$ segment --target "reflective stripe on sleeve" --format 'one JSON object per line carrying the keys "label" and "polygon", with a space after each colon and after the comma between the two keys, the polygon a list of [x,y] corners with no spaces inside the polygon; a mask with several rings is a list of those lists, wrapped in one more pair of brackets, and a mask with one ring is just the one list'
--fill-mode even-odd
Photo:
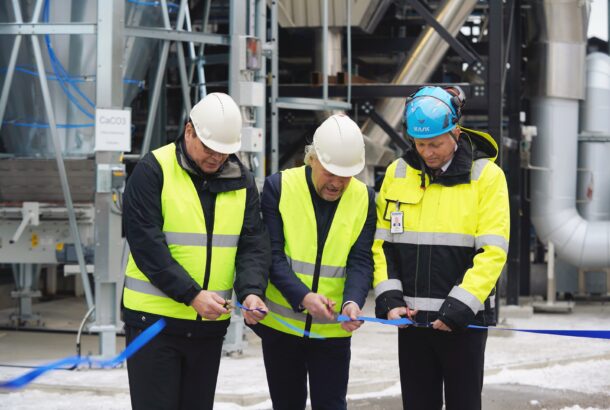
{"label": "reflective stripe on sleeve", "polygon": [[472,166],[471,173],[471,181],[475,181],[478,180],[483,170],[490,160],[486,158],[482,158],[474,161]]}
{"label": "reflective stripe on sleeve", "polygon": [[396,166],[395,171],[394,177],[397,178],[404,178],[406,177],[407,169],[407,165],[405,161],[401,159],[399,159]]}
{"label": "reflective stripe on sleeve", "polygon": [[[454,286],[450,292],[448,296],[452,297],[460,301],[469,307],[475,314],[479,311],[484,309],[484,305],[472,294],[466,290],[458,286]],[[493,301],[496,298],[492,298]]]}
{"label": "reflective stripe on sleeve", "polygon": [[487,245],[495,246],[501,248],[506,253],[508,253],[508,243],[506,239],[500,235],[496,235],[491,234],[487,235],[483,235],[475,237],[475,246],[477,250]]}
{"label": "reflective stripe on sleeve", "polygon": [[[405,296],[404,298],[405,302],[410,309],[425,311],[438,311],[441,307],[445,300],[446,299],[435,298],[431,298],[411,297]],[[480,311],[484,310],[484,305],[477,301],[479,307],[474,312],[476,313]],[[490,297],[489,300],[492,309],[495,307],[495,297]],[[454,295],[450,293],[450,296],[455,297]],[[456,299],[463,300],[456,297]],[[450,291],[453,292],[454,290]]]}
{"label": "reflective stripe on sleeve", "polygon": [[389,279],[379,283],[374,289],[375,297],[377,297],[383,293],[387,291],[393,290],[397,290],[401,292],[402,294],[403,289],[401,280],[395,279]]}

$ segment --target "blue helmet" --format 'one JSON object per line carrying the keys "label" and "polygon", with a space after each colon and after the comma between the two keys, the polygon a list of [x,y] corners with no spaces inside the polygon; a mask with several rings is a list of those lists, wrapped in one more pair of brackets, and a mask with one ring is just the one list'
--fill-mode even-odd
{"label": "blue helmet", "polygon": [[461,114],[460,110],[464,100],[462,91],[458,87],[454,87],[459,96],[455,96],[446,90],[440,87],[427,86],[422,88],[407,99],[405,110],[405,119],[406,131],[408,135],[414,138],[432,138],[441,135],[450,131],[455,127],[459,120]]}

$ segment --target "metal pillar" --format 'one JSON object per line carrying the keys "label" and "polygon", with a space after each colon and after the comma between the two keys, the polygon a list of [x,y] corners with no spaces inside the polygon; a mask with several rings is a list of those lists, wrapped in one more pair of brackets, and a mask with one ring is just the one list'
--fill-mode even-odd
{"label": "metal pillar", "polygon": [[[237,44],[240,37],[246,34],[246,11],[245,2],[237,0],[230,0],[230,21],[229,36],[231,44]],[[240,76],[239,67],[239,62],[238,47],[230,47],[229,54],[229,94],[232,95],[236,93],[236,88],[239,87]]]}
{"label": "metal pillar", "polygon": [[507,98],[509,126],[509,139],[514,142],[514,147],[510,149],[506,156],[506,168],[508,188],[510,199],[510,209],[511,229],[507,267],[507,288],[506,295],[507,305],[518,305],[522,278],[529,287],[529,248],[525,254],[521,245],[524,239],[522,234],[523,224],[523,218],[522,205],[525,201],[522,192],[523,173],[521,168],[518,144],[521,138],[521,126],[520,122],[521,100],[521,23],[520,9],[521,0],[513,0],[509,12],[511,16],[510,22],[509,52],[509,60]]}
{"label": "metal pillar", "polygon": [[[254,35],[260,39],[261,44],[265,44],[267,40],[267,6],[265,0],[257,0],[254,9],[255,16]],[[266,173],[266,132],[263,133],[262,148],[261,152],[253,154],[258,167],[254,170],[254,175],[257,182],[262,187]],[[266,103],[256,109],[256,118],[255,127],[266,130]],[[267,62],[265,56],[261,60],[261,67],[259,77],[255,80],[265,85],[266,79]]]}
{"label": "metal pillar", "polygon": [[32,299],[41,296],[41,292],[37,289],[37,285],[40,272],[40,264],[21,263],[19,264],[13,264],[12,268],[14,280],[16,286],[15,290],[11,292],[11,297],[18,299],[18,313],[11,315],[11,319],[16,322],[18,326],[22,323],[33,320],[39,320],[40,316],[32,311]]}
{"label": "metal pillar", "polygon": [[489,1],[489,23],[488,27],[489,33],[488,65],[487,82],[488,112],[488,130],[497,143],[499,149],[498,158],[498,162],[501,166],[503,159],[502,126],[503,102],[502,83],[505,61],[504,53],[503,28],[503,2],[499,1]]}
{"label": "metal pillar", "polygon": [[272,78],[271,90],[271,173],[276,173],[279,169],[279,109],[278,105],[279,87],[279,47],[278,36],[279,32],[278,25],[278,0],[272,0],[271,5],[271,40],[270,42],[272,50],[271,61],[271,80]]}
{"label": "metal pillar", "polygon": [[[113,200],[111,192],[95,192],[95,301],[95,325],[91,329],[99,332],[100,342],[100,354],[104,359],[115,355],[116,347],[116,332],[119,319],[119,293],[122,287],[121,256],[122,252],[121,231],[121,216],[112,211]],[[122,82],[123,66],[124,20],[124,0],[98,0],[97,70],[96,87],[96,108],[123,108],[123,86]],[[121,152],[97,151],[95,157],[97,170],[102,165],[121,163]]]}
{"label": "metal pillar", "polygon": [[556,256],[554,243],[552,241],[548,241],[547,246],[547,298],[546,302],[537,302],[533,304],[534,312],[568,313],[572,312],[574,304],[570,301],[562,301],[560,302],[556,301],[556,283],[555,260]]}

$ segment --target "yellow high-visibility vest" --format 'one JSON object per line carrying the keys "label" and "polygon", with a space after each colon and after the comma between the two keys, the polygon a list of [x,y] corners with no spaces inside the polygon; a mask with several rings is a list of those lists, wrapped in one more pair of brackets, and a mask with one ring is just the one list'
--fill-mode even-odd
{"label": "yellow high-visibility vest", "polygon": [[[340,313],[346,276],[346,266],[349,253],[360,234],[367,218],[369,199],[366,185],[353,177],[340,199],[323,249],[319,267],[319,279],[317,291],[336,302],[335,312]],[[284,251],[295,274],[311,290],[316,267],[318,249],[316,217],[309,188],[307,184],[305,166],[283,171],[279,209],[282,218],[285,241]],[[289,303],[271,281],[266,290],[267,305],[269,310],[297,328],[305,331],[307,313],[294,312]],[[325,337],[350,337],[351,333],[344,331],[338,322],[313,318],[310,331]],[[266,317],[261,323],[282,332],[302,336],[302,334],[281,324],[271,317]]]}
{"label": "yellow high-visibility vest", "polygon": [[[207,260],[208,237],[204,215],[200,199],[189,175],[179,164],[176,158],[176,145],[171,143],[152,152],[161,166],[163,174],[163,186],[161,196],[162,213],[164,222],[163,229],[171,255],[199,285],[203,284],[207,264],[210,263],[210,276],[207,290],[215,292],[225,299],[229,299],[232,295],[235,270],[235,256],[244,218],[246,199],[246,189],[218,193],[215,201],[214,230],[211,241],[211,260]],[[178,319],[196,320],[197,312],[192,308],[174,300],[153,285],[139,269],[131,254],[127,265],[123,301],[126,308]],[[217,320],[227,319],[230,315],[221,315]]]}

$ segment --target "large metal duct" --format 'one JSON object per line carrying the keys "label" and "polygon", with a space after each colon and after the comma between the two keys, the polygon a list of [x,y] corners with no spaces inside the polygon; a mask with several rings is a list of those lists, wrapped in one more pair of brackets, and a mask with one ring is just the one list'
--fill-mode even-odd
{"label": "large metal duct", "polygon": [[[448,43],[439,35],[433,27],[427,27],[422,33],[416,42],[406,61],[392,80],[392,84],[421,84],[428,80],[437,67],[449,47]],[[472,12],[477,2],[476,0],[446,0],[436,9],[435,18],[451,35],[456,36],[468,17]],[[369,119],[364,125],[362,131],[368,137],[366,149],[367,157],[367,164],[375,164],[386,163],[393,159],[393,154],[388,159],[386,147],[390,139],[381,128]],[[404,105],[404,98],[385,99],[378,103],[375,109],[392,127],[397,128],[401,122]]]}
{"label": "large metal duct", "polygon": [[537,25],[540,29],[534,53],[540,55],[541,59],[533,62],[539,87],[532,99],[532,122],[538,126],[538,136],[534,139],[532,149],[532,165],[545,169],[532,169],[531,174],[531,219],[541,240],[553,242],[558,256],[565,261],[580,268],[604,268],[610,266],[610,222],[590,222],[581,217],[576,208],[577,140],[578,132],[578,101],[584,97],[585,80],[584,71],[589,4],[580,0],[546,1],[532,1]]}
{"label": "large metal duct", "polygon": [[[92,117],[95,111],[96,35],[48,35],[48,42],[42,39],[43,56],[56,120],[61,127],[58,131],[62,146],[62,152],[65,157],[82,157],[92,155],[94,147],[94,130]],[[17,157],[53,158],[54,151],[46,124],[46,117],[40,85],[35,73],[34,55],[29,41],[22,42],[17,63],[18,70],[14,76],[8,105],[4,117],[0,137],[7,152]],[[127,37],[124,52],[124,105],[129,106],[139,90],[139,84],[145,78],[157,40]],[[97,20],[97,0],[48,0],[48,17],[41,19],[54,23],[83,23],[94,24]],[[127,26],[162,27],[161,7],[143,2],[126,2],[125,21]],[[12,2],[0,0],[0,23],[14,23],[15,19]],[[8,62],[15,37],[1,36],[0,41],[0,61]],[[19,0],[24,20],[30,21],[35,2]]]}
{"label": "large metal duct", "polygon": [[610,221],[610,172],[608,172],[608,160],[610,156],[610,56],[604,53],[597,52],[588,55],[586,61],[586,98],[580,105],[580,125],[581,133],[579,138],[578,157],[578,210],[583,217],[590,221]]}

